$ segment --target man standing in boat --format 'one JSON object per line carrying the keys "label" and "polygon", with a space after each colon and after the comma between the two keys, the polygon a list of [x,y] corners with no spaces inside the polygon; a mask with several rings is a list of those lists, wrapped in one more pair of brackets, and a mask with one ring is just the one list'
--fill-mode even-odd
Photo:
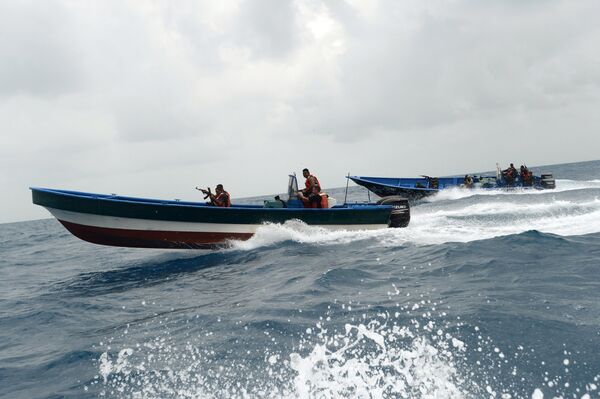
{"label": "man standing in boat", "polygon": [[201,191],[205,195],[205,199],[210,198],[210,204],[214,206],[221,207],[230,207],[231,205],[230,196],[228,192],[224,190],[223,184],[218,184],[215,189],[216,194],[212,194],[209,187],[207,190],[196,188]]}

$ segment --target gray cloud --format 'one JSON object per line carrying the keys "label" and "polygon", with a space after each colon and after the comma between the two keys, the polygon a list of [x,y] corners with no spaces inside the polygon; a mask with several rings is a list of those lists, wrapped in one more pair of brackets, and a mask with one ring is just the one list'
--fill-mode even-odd
{"label": "gray cloud", "polygon": [[0,182],[12,194],[1,199],[11,215],[0,217],[0,222],[47,215],[29,204],[28,184],[171,198],[193,196],[192,185],[226,183],[235,197],[283,191],[286,173],[309,166],[327,186],[343,186],[345,173],[398,175],[456,173],[493,168],[496,161],[522,160],[532,165],[597,158],[600,96],[600,59],[598,52],[600,3],[594,0],[572,1],[360,1],[197,1],[132,3],[113,0],[91,2],[47,1],[0,2]]}
{"label": "gray cloud", "polygon": [[[600,8],[596,2],[579,3],[571,7],[562,2],[523,5],[519,2],[506,4],[454,3],[451,9],[446,5],[431,12],[420,9],[415,22],[403,15],[407,3],[388,2],[380,7],[380,12],[374,20],[358,22],[352,18],[347,30],[347,50],[340,58],[341,93],[332,93],[340,102],[327,97],[312,99],[319,104],[314,109],[329,111],[327,131],[337,132],[342,139],[368,134],[372,127],[401,130],[450,123],[465,118],[485,118],[495,114],[525,108],[552,108],[573,102],[572,94],[580,95],[585,91],[596,91],[600,70],[593,42],[600,37],[600,32],[593,21]],[[316,121],[321,115],[317,112],[308,119]]]}
{"label": "gray cloud", "polygon": [[76,90],[82,84],[81,67],[78,58],[78,43],[73,31],[74,25],[68,8],[59,2],[50,0],[43,2],[30,1],[14,2],[0,2],[0,96],[24,94],[55,96]]}
{"label": "gray cloud", "polygon": [[241,45],[250,49],[254,58],[282,58],[288,56],[293,51],[298,40],[294,2],[290,0],[255,0],[242,2],[234,39],[236,44]]}

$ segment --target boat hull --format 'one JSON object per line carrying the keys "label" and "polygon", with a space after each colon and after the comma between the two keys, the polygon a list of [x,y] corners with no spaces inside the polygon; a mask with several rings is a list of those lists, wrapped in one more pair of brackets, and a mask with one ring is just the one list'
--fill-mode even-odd
{"label": "boat hull", "polygon": [[[411,200],[418,200],[437,193],[441,190],[456,188],[470,189],[464,186],[464,177],[447,177],[433,178],[429,177],[415,178],[399,178],[377,177],[349,176],[355,183],[364,187],[370,191],[381,197],[396,196],[402,196]],[[519,178],[509,183],[504,179],[493,176],[473,176],[473,185],[469,188],[494,189],[512,189],[517,188],[542,190],[555,188],[554,177],[550,174],[543,174],[540,176],[534,176],[529,185],[524,184]]]}
{"label": "boat hull", "polygon": [[108,228],[84,225],[59,220],[64,227],[75,236],[85,241],[96,244],[123,247],[152,248],[191,249],[208,249],[223,246],[223,243],[233,240],[247,240],[253,235],[249,233],[231,233],[168,231],[154,230],[139,230]]}
{"label": "boat hull", "polygon": [[257,229],[267,223],[283,223],[289,220],[299,220],[310,225],[319,226],[334,230],[341,229],[353,230],[360,229],[372,229],[388,227],[392,211],[399,212],[392,206],[356,205],[326,209],[280,208],[269,209],[258,206],[233,206],[229,208],[220,208],[189,202],[154,200],[57,190],[43,189],[32,189],[33,202],[44,207],[74,235],[83,240],[97,244],[126,247],[159,248],[211,248],[228,245],[231,240],[247,240],[255,233]]}
{"label": "boat hull", "polygon": [[368,190],[381,197],[396,196],[401,196],[410,200],[418,200],[428,196],[436,194],[439,190],[427,188],[416,188],[396,186],[374,182],[367,180],[351,177],[354,182],[368,189]]}

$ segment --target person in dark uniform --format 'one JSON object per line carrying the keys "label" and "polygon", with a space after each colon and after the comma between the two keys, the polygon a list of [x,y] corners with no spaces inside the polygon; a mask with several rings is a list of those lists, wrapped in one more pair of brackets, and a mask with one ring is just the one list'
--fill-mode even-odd
{"label": "person in dark uniform", "polygon": [[465,175],[463,183],[466,189],[467,188],[472,188],[473,186],[473,177],[469,175]]}
{"label": "person in dark uniform", "polygon": [[526,182],[528,178],[529,172],[528,168],[524,165],[521,165],[520,168],[519,176],[521,181],[523,185],[526,185]]}
{"label": "person in dark uniform", "polygon": [[510,163],[510,167],[503,171],[502,172],[502,173],[508,185],[513,185],[517,176],[517,171],[513,163]]}
{"label": "person in dark uniform", "polygon": [[204,199],[210,198],[210,202],[208,204],[219,207],[230,207],[231,205],[230,195],[224,188],[222,184],[218,184],[215,189],[215,194],[213,194],[209,188],[206,190],[195,187],[205,195]]}

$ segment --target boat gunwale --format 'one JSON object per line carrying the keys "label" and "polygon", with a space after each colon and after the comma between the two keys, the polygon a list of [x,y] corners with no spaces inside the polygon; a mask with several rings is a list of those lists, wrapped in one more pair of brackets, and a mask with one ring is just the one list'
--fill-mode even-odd
{"label": "boat gunwale", "polygon": [[149,198],[133,197],[75,191],[53,189],[37,187],[28,187],[32,191],[38,191],[66,197],[77,198],[84,200],[95,200],[136,205],[176,206],[177,207],[199,209],[208,209],[220,212],[234,209],[252,211],[287,212],[294,211],[330,211],[341,212],[346,211],[369,210],[387,208],[392,208],[392,205],[385,205],[362,203],[348,203],[335,206],[331,208],[307,208],[297,207],[275,208],[266,208],[261,205],[255,205],[233,204],[229,207],[219,207],[200,202],[155,199]]}
{"label": "boat gunwale", "polygon": [[[407,184],[402,184],[398,183],[397,185],[382,182],[377,179],[392,179],[400,181],[405,180],[416,180],[414,181],[422,180],[426,181],[426,178],[406,178],[386,177],[380,176],[376,177],[370,176],[348,176],[356,183],[358,179],[360,181],[392,188],[399,188],[412,190],[417,191],[438,191],[444,188],[417,187],[413,185]],[[457,175],[455,176],[448,176],[436,177],[440,180],[445,179],[455,179],[462,180],[464,177]],[[496,179],[496,176],[488,175],[480,175],[478,179]]]}

